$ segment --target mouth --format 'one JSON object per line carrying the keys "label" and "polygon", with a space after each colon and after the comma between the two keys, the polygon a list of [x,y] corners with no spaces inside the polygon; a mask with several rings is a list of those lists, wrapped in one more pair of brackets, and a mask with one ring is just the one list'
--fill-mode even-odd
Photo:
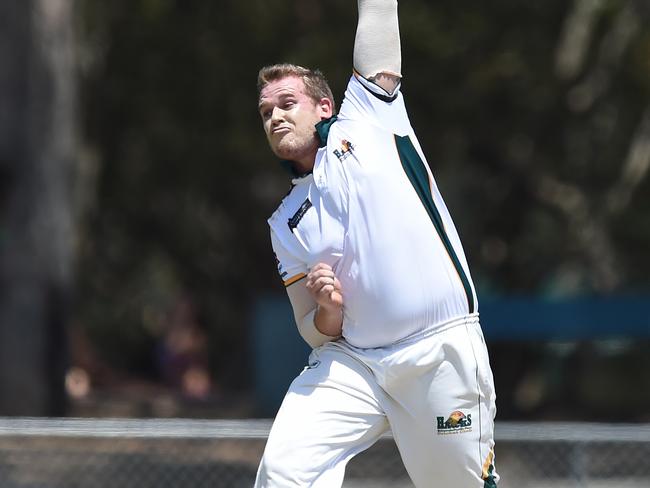
{"label": "mouth", "polygon": [[272,129],[271,133],[275,135],[278,134],[282,134],[287,133],[291,131],[291,128],[287,126],[279,126],[273,129]]}

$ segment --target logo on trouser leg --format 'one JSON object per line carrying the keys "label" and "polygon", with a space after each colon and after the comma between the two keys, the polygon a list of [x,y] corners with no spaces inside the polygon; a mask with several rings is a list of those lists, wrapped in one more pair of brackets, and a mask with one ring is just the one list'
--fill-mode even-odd
{"label": "logo on trouser leg", "polygon": [[466,415],[462,412],[457,410],[451,413],[449,417],[445,420],[445,417],[437,417],[437,431],[439,435],[456,434],[470,432],[472,429],[471,413]]}

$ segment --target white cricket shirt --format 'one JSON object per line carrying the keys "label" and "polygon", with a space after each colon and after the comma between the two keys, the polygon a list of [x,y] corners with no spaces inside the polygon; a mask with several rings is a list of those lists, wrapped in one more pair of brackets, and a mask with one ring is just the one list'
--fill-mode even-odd
{"label": "white cricket shirt", "polygon": [[391,99],[378,87],[355,74],[350,78],[339,115],[316,126],[324,146],[319,149],[312,174],[294,179],[292,189],[269,220],[273,248],[277,258],[279,271],[286,287],[305,277],[309,268],[320,262],[330,264],[341,283],[344,306],[343,338],[356,347],[369,348],[389,345],[421,332],[434,329],[455,318],[477,312],[477,299],[459,237],[411,126],[400,90]]}

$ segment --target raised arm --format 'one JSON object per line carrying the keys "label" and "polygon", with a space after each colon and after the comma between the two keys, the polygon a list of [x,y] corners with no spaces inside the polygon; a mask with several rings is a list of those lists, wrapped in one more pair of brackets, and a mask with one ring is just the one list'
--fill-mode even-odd
{"label": "raised arm", "polygon": [[392,94],[399,84],[401,77],[401,52],[398,19],[398,0],[358,0],[358,11],[359,17],[355,41],[353,62],[355,70],[366,79],[373,82],[385,90],[388,94]]}

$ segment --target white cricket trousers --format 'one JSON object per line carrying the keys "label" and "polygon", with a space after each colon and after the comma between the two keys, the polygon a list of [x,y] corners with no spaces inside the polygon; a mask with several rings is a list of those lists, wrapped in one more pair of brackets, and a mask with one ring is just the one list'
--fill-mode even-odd
{"label": "white cricket trousers", "polygon": [[450,322],[435,330],[384,348],[364,349],[355,348],[342,340],[325,344],[314,350],[309,359],[309,364],[292,383],[277,414],[257,474],[255,488],[284,488],[297,487],[336,488],[342,485],[346,464],[354,456],[371,446],[390,427],[408,474],[417,488],[479,488],[496,487],[498,476],[494,470],[494,417],[496,412],[493,380],[486,347],[476,313]]}

